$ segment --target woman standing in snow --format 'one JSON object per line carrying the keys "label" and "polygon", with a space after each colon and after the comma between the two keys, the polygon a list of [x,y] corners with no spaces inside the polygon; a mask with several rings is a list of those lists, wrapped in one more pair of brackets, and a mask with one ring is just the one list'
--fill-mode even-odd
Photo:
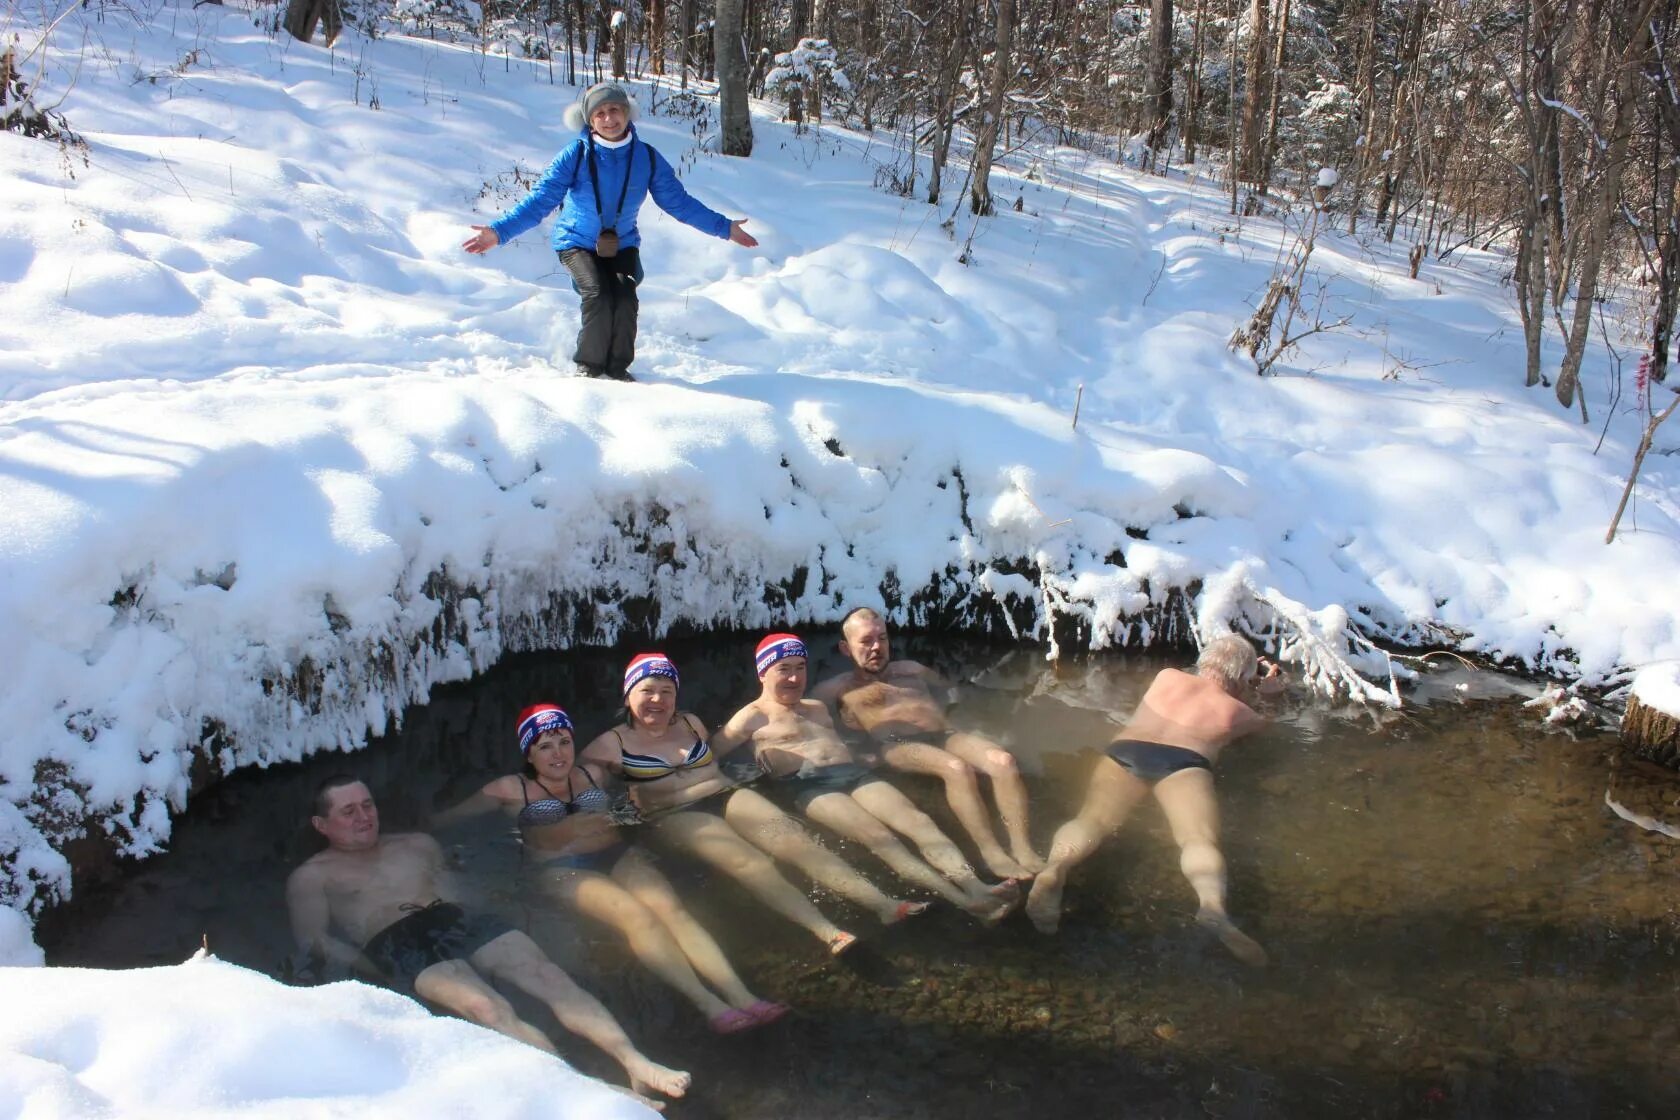
{"label": "woman standing in snow", "polygon": [[526,851],[536,859],[529,880],[540,893],[617,930],[643,964],[691,1001],[717,1033],[732,1033],[771,1022],[788,1012],[785,1005],[760,999],[748,990],[715,941],[681,903],[670,884],[641,851],[628,845],[608,814],[610,799],[601,787],[605,771],[576,761],[572,722],[558,705],[544,703],[528,707],[520,714],[517,731],[524,764],[522,772],[494,779],[465,801],[433,819],[438,826],[499,809],[515,816]]}
{"label": "woman standing in snow", "polygon": [[551,241],[581,298],[581,327],[573,359],[581,375],[629,381],[634,352],[638,306],[637,288],[643,277],[636,215],[649,194],[662,210],[691,227],[751,249],[759,243],[742,229],[746,219],[729,219],[703,205],[685,191],[668,161],[638,137],[634,125],[636,106],[621,86],[608,82],[590,86],[562,117],[566,126],[582,134],[561,151],[526,198],[488,226],[473,226],[475,234],[462,244],[468,253],[481,254],[536,226],[555,208],[561,208]]}

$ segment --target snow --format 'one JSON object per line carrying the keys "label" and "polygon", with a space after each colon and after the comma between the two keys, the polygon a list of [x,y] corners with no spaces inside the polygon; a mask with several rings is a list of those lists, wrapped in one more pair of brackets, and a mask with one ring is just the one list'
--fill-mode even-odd
{"label": "snow", "polygon": [[1635,675],[1631,688],[1632,693],[1646,706],[1676,719],[1680,719],[1680,661],[1647,665]]}
{"label": "snow", "polygon": [[1310,270],[1347,328],[1316,336],[1264,378],[1227,346],[1291,236],[1276,219],[1231,219],[1218,182],[1143,176],[1079,150],[1037,146],[1007,158],[993,183],[1002,212],[983,221],[892,195],[873,187],[884,140],[829,127],[799,135],[762,106],[751,160],[715,156],[716,127],[667,113],[675,91],[634,82],[642,131],[711,207],[748,220],[762,247],[748,252],[647,210],[637,385],[571,377],[577,304],[540,232],[473,259],[459,242],[507,206],[563,143],[559,111],[577,91],[552,84],[548,63],[488,57],[471,44],[347,30],[332,51],[268,33],[274,10],[150,0],[151,7],[66,12],[45,54],[41,86],[90,144],[87,154],[0,133],[0,642],[17,652],[0,687],[0,904],[29,912],[69,889],[63,843],[93,826],[132,856],[163,847],[199,756],[217,772],[358,746],[441,682],[465,678],[518,649],[616,640],[656,603],[655,626],[788,628],[886,599],[895,622],[919,622],[921,590],[1054,653],[1049,612],[1076,617],[1098,645],[1157,641],[1183,596],[1200,635],[1236,626],[1260,637],[1320,687],[1391,705],[1402,696],[1381,645],[1436,642],[1592,686],[1622,682],[1640,665],[1680,657],[1680,620],[1666,574],[1680,561],[1679,463],[1661,431],[1615,544],[1601,543],[1641,429],[1637,413],[1611,409],[1606,352],[1588,354],[1589,428],[1522,383],[1523,338],[1498,254],[1463,253],[1409,277],[1405,249],[1321,227]]}
{"label": "snow", "polygon": [[8,907],[0,907],[0,968],[41,967],[44,963],[44,953],[34,942],[30,924],[26,915],[19,911]]}
{"label": "snow", "polygon": [[536,1049],[464,1022],[435,1016],[407,997],[353,981],[299,989],[203,954],[175,967],[110,971],[73,968],[0,968],[0,994],[10,1011],[0,1018],[0,1113],[19,1117],[249,1118],[470,1116],[488,1118],[552,1117],[558,1113],[581,1120],[629,1120],[658,1114]]}

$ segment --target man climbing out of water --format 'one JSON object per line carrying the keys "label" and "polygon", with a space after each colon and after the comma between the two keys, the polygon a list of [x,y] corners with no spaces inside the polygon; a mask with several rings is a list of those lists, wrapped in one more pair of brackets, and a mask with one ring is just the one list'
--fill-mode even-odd
{"label": "man climbing out of water", "polygon": [[[841,648],[855,665],[852,671],[821,683],[812,695],[834,710],[845,725],[862,731],[879,743],[881,759],[892,769],[942,778],[952,810],[979,850],[980,858],[993,875],[1006,879],[1028,879],[1045,865],[1033,849],[1028,834],[1028,794],[1013,754],[983,735],[950,729],[941,698],[949,693],[952,686],[931,668],[909,660],[891,661],[887,626],[880,613],[860,606],[843,619]],[[999,844],[979,789],[978,774],[989,776],[1010,846],[1008,852]]]}
{"label": "man climbing out of water", "polygon": [[317,791],[311,823],[329,845],[294,871],[287,883],[287,899],[294,938],[302,951],[349,967],[370,965],[420,997],[468,1020],[557,1055],[557,1049],[543,1031],[519,1018],[510,1003],[489,984],[493,978],[545,1002],[566,1029],[594,1043],[623,1065],[635,1093],[683,1097],[691,1075],[656,1064],[636,1049],[609,1012],[549,959],[529,937],[489,914],[471,912],[450,900],[452,885],[437,841],[421,833],[381,836],[377,808],[367,786],[355,777],[340,775],[325,780]]}
{"label": "man climbing out of water", "polygon": [[[1000,920],[1018,906],[1022,897],[1017,882],[989,885],[981,881],[958,848],[924,812],[874,771],[874,758],[859,759],[836,732],[827,709],[820,701],[805,698],[809,650],[796,635],[780,633],[767,636],[757,647],[754,663],[761,681],[761,695],[736,713],[711,739],[712,749],[721,755],[749,743],[756,761],[805,817],[865,846],[903,879],[924,888],[990,924]],[[907,836],[921,853],[920,858],[899,840],[894,832]]]}
{"label": "man climbing out of water", "polygon": [[637,329],[638,287],[643,278],[637,213],[650,194],[660,208],[690,227],[750,249],[759,243],[743,229],[746,219],[731,220],[707,207],[687,193],[669,162],[639,138],[633,125],[637,108],[623,87],[611,81],[591,85],[563,115],[564,127],[580,134],[558,154],[525,199],[488,226],[473,225],[474,235],[462,244],[467,253],[483,254],[540,224],[550,211],[561,208],[551,242],[581,299],[581,326],[573,359],[580,375],[629,381]]}
{"label": "man climbing out of water", "polygon": [[1277,664],[1258,659],[1252,644],[1238,635],[1225,635],[1210,641],[1200,654],[1194,674],[1168,668],[1157,674],[1122,733],[1097,762],[1079,815],[1057,830],[1047,866],[1035,880],[1027,902],[1027,914],[1040,931],[1053,934],[1059,926],[1063,888],[1070,870],[1088,857],[1123,825],[1130,811],[1152,790],[1165,815],[1181,852],[1179,866],[1200,900],[1196,919],[1244,963],[1260,967],[1268,962],[1264,949],[1234,925],[1226,912],[1226,865],[1218,846],[1219,820],[1211,767],[1227,743],[1261,728],[1265,722],[1241,697],[1248,693],[1273,693],[1284,687]]}

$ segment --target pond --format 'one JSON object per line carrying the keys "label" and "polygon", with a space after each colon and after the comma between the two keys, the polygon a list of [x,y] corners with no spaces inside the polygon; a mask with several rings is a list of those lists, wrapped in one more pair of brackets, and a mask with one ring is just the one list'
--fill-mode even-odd
{"label": "pond", "polygon": [[[818,898],[824,909],[866,940],[839,960],[733,885],[669,860],[667,871],[756,992],[793,1004],[796,1014],[775,1027],[722,1039],[602,930],[512,904],[558,961],[606,1002],[650,1057],[695,1072],[696,1090],[671,1115],[745,1120],[1061,1116],[1272,1117],[1680,1115],[1676,953],[1680,943],[1680,841],[1632,825],[1606,808],[1605,795],[1674,805],[1680,788],[1618,764],[1613,735],[1543,732],[1519,682],[1456,668],[1434,673],[1406,714],[1382,717],[1286,695],[1270,728],[1226,751],[1218,772],[1233,917],[1271,953],[1269,969],[1244,967],[1193,926],[1194,902],[1159,810],[1149,803],[1071,881],[1061,933],[1041,936],[1020,914],[989,930],[945,906],[886,930],[838,898]],[[538,698],[566,704],[586,740],[610,723],[626,650],[513,658],[474,683],[443,689],[368,751],[237,775],[201,796],[178,822],[171,851],[46,917],[38,933],[51,964],[120,967],[178,963],[204,942],[220,957],[282,976],[290,966],[282,889],[287,872],[315,849],[304,821],[314,783],[338,769],[363,774],[379,797],[385,830],[404,830],[512,767],[514,713]],[[1031,787],[1039,847],[1077,806],[1091,758],[1166,659],[1091,654],[1051,666],[1031,651],[905,634],[896,649],[966,681],[960,722],[987,729],[1016,750]],[[683,701],[713,727],[756,691],[749,655],[756,635],[663,642],[684,673]],[[491,895],[512,901],[520,854],[502,825],[463,843],[465,865]],[[961,839],[932,779],[898,778],[896,783]],[[562,1034],[562,1052],[583,1070],[616,1079],[612,1062]],[[815,681],[843,667],[830,634],[810,634]],[[834,845],[890,891],[889,874],[865,852]]]}

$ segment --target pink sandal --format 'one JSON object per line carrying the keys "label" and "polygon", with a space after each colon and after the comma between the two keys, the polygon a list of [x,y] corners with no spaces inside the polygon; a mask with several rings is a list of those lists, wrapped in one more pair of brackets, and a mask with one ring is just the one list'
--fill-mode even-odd
{"label": "pink sandal", "polygon": [[744,1009],[742,1013],[751,1016],[757,1025],[766,1025],[774,1022],[788,1014],[791,1009],[787,1004],[760,999]]}
{"label": "pink sandal", "polygon": [[717,1034],[724,1035],[736,1033],[758,1026],[761,1021],[748,1010],[728,1009],[711,1018],[709,1022],[710,1029]]}

